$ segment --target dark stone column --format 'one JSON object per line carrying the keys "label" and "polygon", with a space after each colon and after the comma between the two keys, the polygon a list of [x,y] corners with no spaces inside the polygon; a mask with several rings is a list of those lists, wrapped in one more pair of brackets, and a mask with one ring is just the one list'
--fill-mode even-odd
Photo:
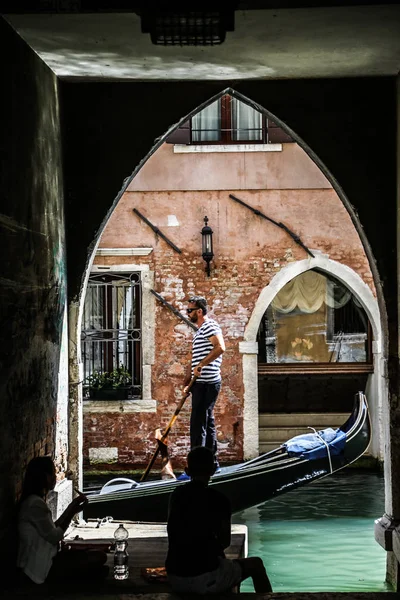
{"label": "dark stone column", "polygon": [[16,538],[13,526],[14,503],[20,492],[22,475],[28,460],[36,454],[54,454],[57,411],[57,391],[61,334],[66,296],[65,246],[64,233],[63,190],[57,79],[50,70],[4,20],[0,18],[0,52],[2,59],[2,87],[0,115],[0,196],[1,202],[0,231],[1,281],[0,304],[0,421],[2,425],[0,440],[0,563],[7,573],[14,554],[10,550]]}

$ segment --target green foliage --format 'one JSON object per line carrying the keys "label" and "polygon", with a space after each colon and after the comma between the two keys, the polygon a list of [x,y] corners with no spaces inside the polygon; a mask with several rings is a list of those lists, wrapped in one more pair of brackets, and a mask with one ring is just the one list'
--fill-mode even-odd
{"label": "green foliage", "polygon": [[86,380],[90,388],[97,389],[116,389],[129,386],[131,383],[132,379],[130,374],[122,364],[111,372],[106,372],[94,371]]}

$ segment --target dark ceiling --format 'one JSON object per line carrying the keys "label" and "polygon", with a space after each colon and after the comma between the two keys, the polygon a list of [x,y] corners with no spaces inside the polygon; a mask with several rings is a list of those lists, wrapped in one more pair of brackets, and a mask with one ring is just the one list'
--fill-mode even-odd
{"label": "dark ceiling", "polygon": [[[43,13],[82,13],[105,12],[133,12],[140,14],[142,6],[167,7],[172,10],[179,2],[154,0],[143,2],[134,0],[6,0],[0,0],[0,14]],[[330,7],[371,6],[394,5],[400,4],[398,0],[384,0],[380,2],[373,0],[310,0],[303,2],[296,0],[245,0],[233,2],[215,0],[210,3],[215,9],[219,5],[223,8],[236,3],[236,10],[266,10]],[[193,2],[193,10],[203,10],[207,3],[203,0],[199,0],[196,6]],[[187,6],[188,2],[182,3]]]}

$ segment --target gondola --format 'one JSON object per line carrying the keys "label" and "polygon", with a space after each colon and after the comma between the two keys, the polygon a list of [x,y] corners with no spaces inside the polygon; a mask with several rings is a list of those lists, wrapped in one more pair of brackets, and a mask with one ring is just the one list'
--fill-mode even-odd
{"label": "gondola", "polygon": [[[338,471],[361,457],[367,449],[370,441],[371,429],[367,401],[364,393],[358,392],[355,397],[353,410],[346,422],[339,429],[327,429],[304,436],[296,436],[278,448],[246,462],[223,468],[211,478],[210,485],[224,493],[230,500],[234,513],[256,505]],[[102,518],[110,516],[115,520],[121,519],[151,522],[165,522],[167,518],[168,504],[170,495],[176,487],[186,482],[176,480],[162,480],[139,483],[129,480],[114,479],[106,484],[100,491],[88,493],[88,503],[84,511],[84,518]]]}

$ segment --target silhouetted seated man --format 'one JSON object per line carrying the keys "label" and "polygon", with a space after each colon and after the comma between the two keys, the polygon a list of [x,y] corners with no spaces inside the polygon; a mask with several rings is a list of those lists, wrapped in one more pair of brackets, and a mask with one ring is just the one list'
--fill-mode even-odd
{"label": "silhouetted seated man", "polygon": [[168,522],[168,533],[169,547],[166,562],[166,568],[173,591],[178,592],[203,594],[228,592],[248,577],[252,577],[255,591],[259,593],[271,592],[272,588],[262,561],[259,557],[230,560],[225,558],[224,549],[231,544],[231,510],[229,500],[220,492],[207,486],[215,470],[213,454],[207,447],[195,447],[188,455],[186,473],[191,477],[191,481],[176,488],[171,497]]}

